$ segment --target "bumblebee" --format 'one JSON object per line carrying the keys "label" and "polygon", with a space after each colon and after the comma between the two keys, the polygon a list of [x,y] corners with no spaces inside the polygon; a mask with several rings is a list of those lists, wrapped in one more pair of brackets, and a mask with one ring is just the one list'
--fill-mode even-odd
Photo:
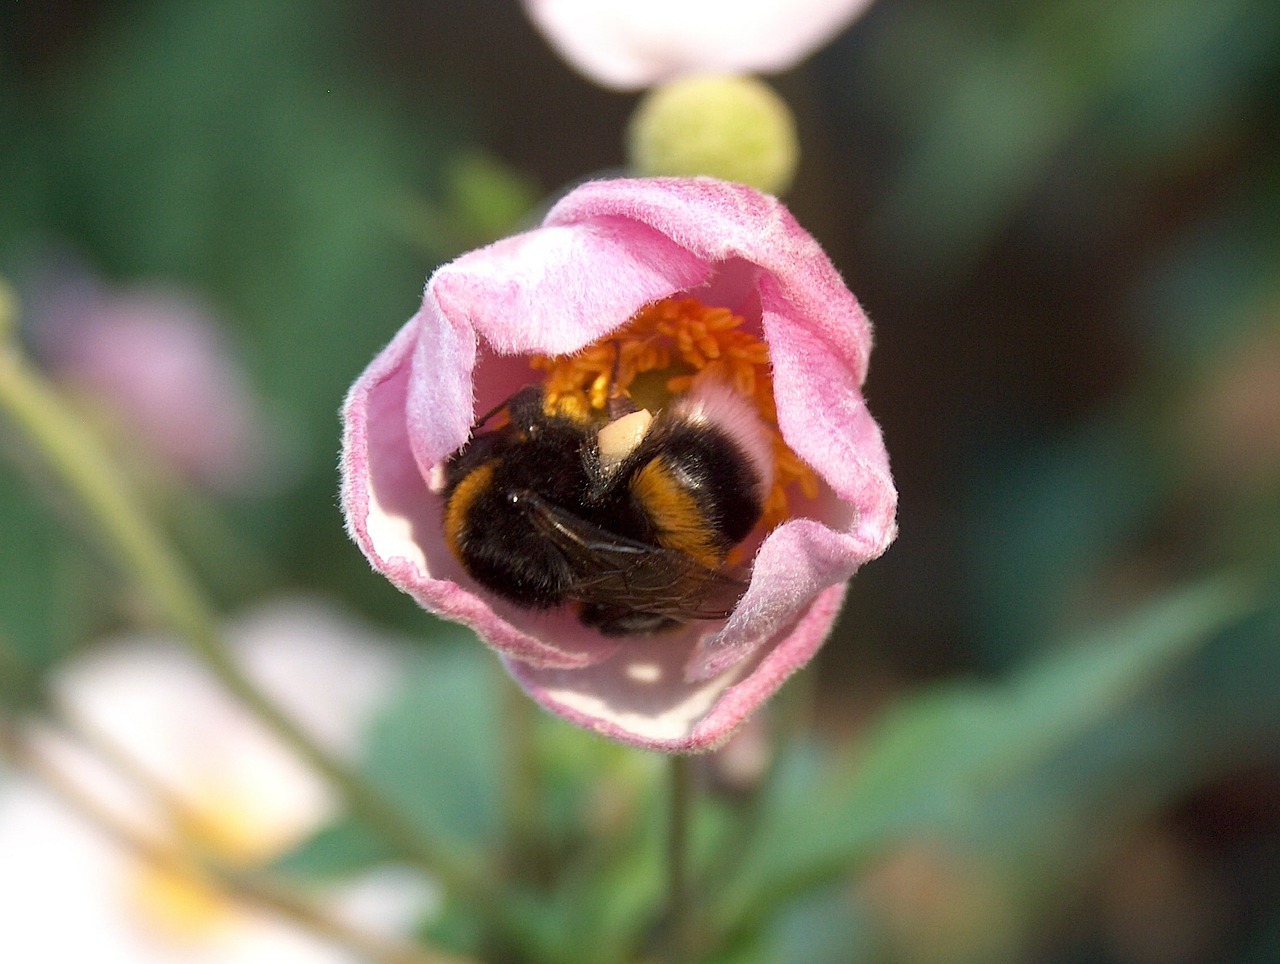
{"label": "bumblebee", "polygon": [[[694,620],[726,619],[747,587],[742,575],[724,565],[729,552],[755,529],[773,479],[771,442],[753,405],[726,385],[708,379],[652,416],[622,395],[610,399],[607,413],[582,417],[550,413],[541,386],[527,386],[480,420],[471,441],[444,463],[444,536],[467,573],[491,592],[523,607],[540,610],[572,602],[582,623],[610,636],[652,634]],[[509,421],[498,429],[484,428],[503,409]]]}

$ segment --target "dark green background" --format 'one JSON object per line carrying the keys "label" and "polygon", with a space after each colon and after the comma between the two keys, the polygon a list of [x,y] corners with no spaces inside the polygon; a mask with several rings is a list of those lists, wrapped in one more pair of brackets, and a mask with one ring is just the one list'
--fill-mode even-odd
{"label": "dark green background", "polygon": [[[1280,519],[1280,6],[1269,0],[884,1],[812,60],[775,80],[799,118],[805,158],[789,204],[830,253],[877,325],[868,398],[885,431],[901,496],[899,541],[855,580],[845,615],[818,662],[817,733],[843,747],[886,705],[909,720],[883,738],[892,768],[917,780],[879,800],[927,801],[929,775],[997,751],[1007,733],[1057,725],[1051,679],[1062,679],[1064,710],[1096,714],[965,817],[923,821],[998,867],[1007,888],[1025,896],[1014,921],[976,922],[992,956],[1011,939],[1027,961],[1270,961],[1280,945],[1280,771],[1280,657],[1275,592],[1254,588],[1251,618],[1206,620],[1210,639],[1105,711],[1089,702],[1112,676],[1052,676],[1059,641],[1081,633],[1135,646],[1175,589],[1228,570],[1275,589]],[[440,627],[374,575],[344,535],[336,502],[337,409],[348,384],[416,307],[424,279],[440,261],[516,226],[540,198],[587,174],[621,165],[622,130],[636,97],[598,90],[555,58],[514,3],[233,1],[7,4],[0,16],[0,271],[24,294],[46,260],[69,253],[117,286],[160,280],[188,286],[218,308],[257,388],[286,425],[294,472],[284,488],[253,499],[194,495],[202,523],[173,500],[157,507],[227,610],[287,589],[317,589],[431,646]],[[15,444],[0,466],[0,631],[10,650],[38,671],[138,615],[70,511]],[[849,913],[848,893],[821,891],[743,937],[743,959],[804,945],[810,960],[953,960],[958,951],[903,950],[875,926],[877,897]],[[1116,869],[1153,852],[1166,861],[1140,901],[1115,886]],[[860,872],[869,851],[854,841],[874,820],[831,851]],[[803,852],[802,827],[781,823],[773,845]],[[1148,936],[1199,921],[1172,952]]]}

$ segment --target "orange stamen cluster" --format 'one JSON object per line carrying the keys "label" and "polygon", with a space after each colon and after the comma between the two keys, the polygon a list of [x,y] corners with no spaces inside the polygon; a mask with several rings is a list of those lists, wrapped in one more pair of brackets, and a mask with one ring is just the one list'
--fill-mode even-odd
{"label": "orange stamen cluster", "polygon": [[743,327],[744,319],[725,308],[704,305],[695,298],[671,298],[646,306],[617,332],[572,356],[555,358],[540,356],[531,359],[533,368],[545,371],[545,404],[548,412],[584,421],[606,410],[611,394],[626,393],[640,406],[657,410],[672,396],[688,391],[699,379],[716,378],[729,384],[755,404],[773,440],[775,482],[764,504],[762,523],[768,530],[790,517],[787,490],[795,482],[805,497],[815,499],[818,489],[814,473],[788,447],[779,432],[767,345]]}

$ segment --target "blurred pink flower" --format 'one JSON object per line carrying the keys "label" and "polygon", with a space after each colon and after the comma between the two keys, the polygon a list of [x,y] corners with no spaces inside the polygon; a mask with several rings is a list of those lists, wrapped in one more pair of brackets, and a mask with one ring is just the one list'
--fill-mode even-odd
{"label": "blurred pink flower", "polygon": [[222,491],[240,491],[262,480],[266,451],[260,407],[244,372],[211,313],[186,293],[159,287],[141,287],[115,292],[82,274],[59,279],[36,296],[36,334],[54,377],[97,407],[129,437],[192,481]]}
{"label": "blurred pink flower", "polygon": [[[879,429],[861,397],[871,343],[870,323],[822,250],[778,201],[748,188],[705,178],[600,180],[577,187],[551,210],[541,227],[462,256],[431,276],[421,309],[355,382],[345,404],[342,500],[350,532],[375,568],[426,608],[469,626],[502,655],[515,678],[543,706],[573,722],[624,742],[671,752],[714,748],[819,648],[839,610],[846,582],[861,564],[881,554],[894,538],[896,495]],[[788,518],[754,543],[749,587],[726,622],[689,624],[671,633],[619,640],[584,626],[568,608],[533,612],[497,598],[466,575],[442,535],[442,499],[432,473],[467,441],[477,414],[489,411],[534,378],[529,357],[573,354],[612,334],[646,306],[675,295],[730,309],[767,346],[781,439],[817,479],[814,498],[791,497]]]}
{"label": "blurred pink flower", "polygon": [[792,66],[834,37],[870,4],[870,0],[668,0],[524,0],[528,14],[554,48],[580,72],[604,86],[619,89],[638,89],[685,75],[703,73],[774,73]]}

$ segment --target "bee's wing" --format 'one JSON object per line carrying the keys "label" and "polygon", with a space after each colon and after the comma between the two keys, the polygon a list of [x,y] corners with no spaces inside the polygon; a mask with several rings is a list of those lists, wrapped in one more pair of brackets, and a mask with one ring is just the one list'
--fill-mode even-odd
{"label": "bee's wing", "polygon": [[533,525],[566,555],[577,577],[565,595],[579,602],[617,606],[682,620],[727,618],[748,586],[745,582],[722,571],[714,570],[681,553],[622,537],[544,500],[530,491],[516,493],[517,502],[525,506]]}

